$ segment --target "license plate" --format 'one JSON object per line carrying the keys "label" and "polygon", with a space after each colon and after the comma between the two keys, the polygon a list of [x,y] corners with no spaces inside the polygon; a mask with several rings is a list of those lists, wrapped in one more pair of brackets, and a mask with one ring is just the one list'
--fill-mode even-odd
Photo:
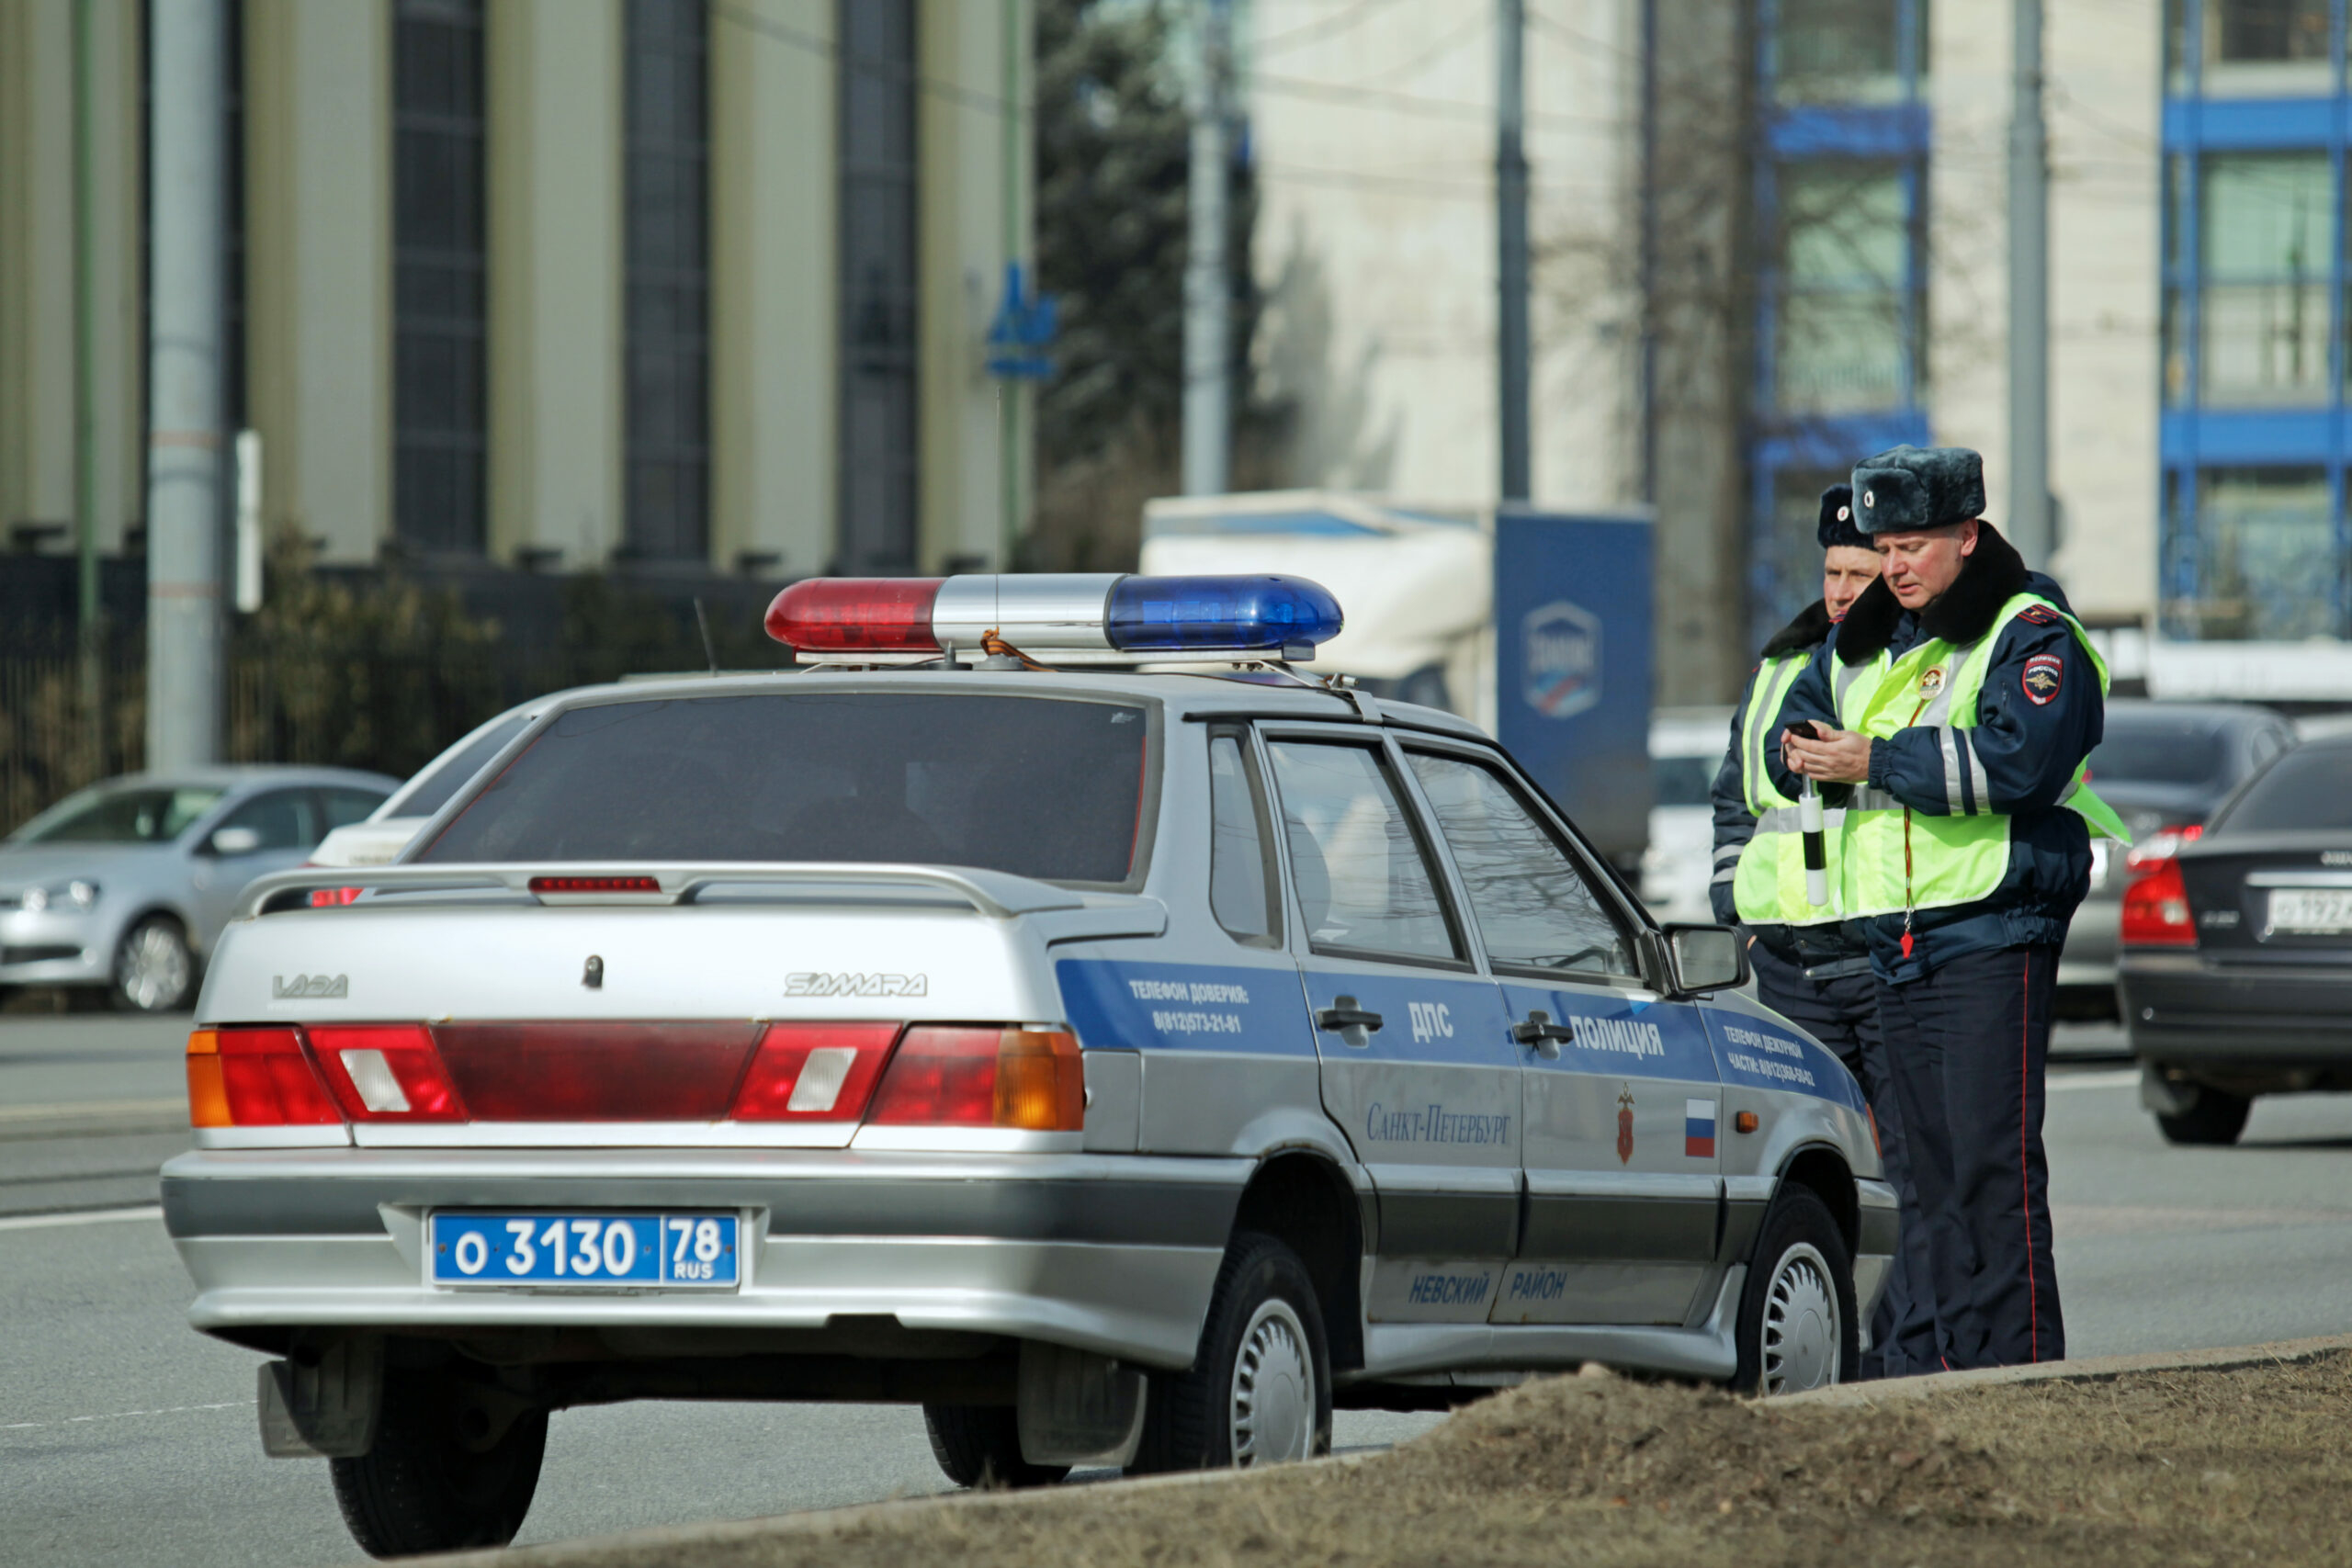
{"label": "license plate", "polygon": [[2317,933],[2339,933],[2352,931],[2352,889],[2279,889],[2269,894],[2267,926],[2270,931]]}
{"label": "license plate", "polygon": [[603,1287],[730,1288],[739,1283],[739,1216],[732,1213],[509,1213],[446,1211],[430,1216],[431,1279],[435,1284],[592,1288]]}

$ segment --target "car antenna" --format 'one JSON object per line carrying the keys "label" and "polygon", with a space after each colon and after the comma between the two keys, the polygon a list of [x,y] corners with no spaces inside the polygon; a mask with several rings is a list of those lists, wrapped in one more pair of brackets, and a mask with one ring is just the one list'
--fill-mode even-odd
{"label": "car antenna", "polygon": [[697,595],[693,598],[693,604],[710,673],[716,675],[720,673],[710,635],[702,598]]}

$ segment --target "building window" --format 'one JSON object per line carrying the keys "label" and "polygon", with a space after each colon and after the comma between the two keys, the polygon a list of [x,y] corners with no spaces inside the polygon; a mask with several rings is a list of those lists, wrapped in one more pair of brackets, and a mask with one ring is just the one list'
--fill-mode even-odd
{"label": "building window", "polygon": [[708,13],[706,0],[627,0],[627,551],[640,558],[706,560],[708,547],[709,424],[707,309],[709,284],[707,62]]}
{"label": "building window", "polygon": [[838,570],[888,573],[914,570],[917,536],[916,196],[915,0],[840,0],[841,200],[841,453]]}
{"label": "building window", "polygon": [[2197,92],[2208,96],[2312,95],[2334,91],[2330,0],[2167,0],[2165,34],[2167,77],[2174,93]]}
{"label": "building window", "polygon": [[1784,104],[1892,103],[1908,96],[1905,80],[1925,72],[1928,0],[1778,0],[1770,34],[1774,48],[1770,69],[1778,101]]}
{"label": "building window", "polygon": [[2200,402],[2245,406],[2324,403],[2329,400],[2330,292],[2336,230],[2334,175],[2326,153],[2213,156],[2203,160],[2197,247],[2200,271]]}
{"label": "building window", "polygon": [[2211,468],[2199,472],[2192,528],[2174,530],[2173,550],[2187,557],[2169,563],[2168,581],[2194,585],[2192,593],[2167,605],[2167,630],[2177,636],[2208,639],[2284,641],[2340,635],[2338,565],[2316,566],[2335,561],[2334,507],[2326,468],[2312,467]]}
{"label": "building window", "polygon": [[394,0],[393,19],[394,511],[396,534],[406,547],[428,553],[480,553],[485,539],[487,431],[484,48],[482,0]]}
{"label": "building window", "polygon": [[1832,414],[1914,404],[1921,312],[1915,239],[1917,175],[1898,165],[1835,160],[1784,164],[1776,172],[1780,243],[1779,290],[1772,344],[1774,408],[1782,415]]}

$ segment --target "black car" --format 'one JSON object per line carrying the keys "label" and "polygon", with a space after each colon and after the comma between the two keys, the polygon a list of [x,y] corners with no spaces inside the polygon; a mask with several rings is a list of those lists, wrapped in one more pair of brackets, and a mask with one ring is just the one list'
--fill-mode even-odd
{"label": "black car", "polygon": [[2230,1144],[2239,1137],[2256,1095],[2352,1089],[2352,736],[2309,741],[2278,757],[2221,807],[2206,829],[2163,835],[2134,849],[2122,905],[2120,991],[2134,1054],[2143,1066],[2143,1099],[2169,1141],[2186,1144]]}
{"label": "black car", "polygon": [[[2087,759],[2091,786],[2122,816],[2137,844],[2206,821],[2214,808],[2248,778],[2296,742],[2295,731],[2287,720],[2269,709],[2244,704],[2196,704],[2120,698],[2107,704],[2103,741]],[[2071,1018],[2117,1017],[2116,981],[2120,902],[2126,877],[2121,847],[2095,838],[2092,887],[2075,917],[2061,955],[2058,980],[2061,1010]]]}

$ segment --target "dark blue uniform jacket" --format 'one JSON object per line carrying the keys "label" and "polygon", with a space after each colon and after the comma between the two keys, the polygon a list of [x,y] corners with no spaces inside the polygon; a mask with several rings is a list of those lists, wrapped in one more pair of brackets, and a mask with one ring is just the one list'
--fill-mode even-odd
{"label": "dark blue uniform jacket", "polygon": [[[1992,895],[1973,903],[1917,911],[1912,918],[1913,951],[1902,954],[1905,916],[1898,912],[1855,922],[1866,934],[1876,973],[1894,984],[1914,979],[1966,953],[2062,942],[2073,913],[2088,890],[2091,862],[2086,828],[2080,815],[2059,805],[2078,766],[2102,738],[2104,702],[2095,670],[2063,617],[2030,610],[2000,632],[1979,698],[1976,727],[1954,731],[1955,776],[1949,778],[1942,738],[1933,727],[1908,728],[1872,744],[1869,782],[1924,816],[1992,812],[2011,817],[2009,864]],[[2032,571],[1989,525],[1980,525],[1980,543],[1951,588],[1919,614],[1905,611],[1882,579],[1869,588],[1791,687],[1773,732],[1804,718],[1836,728],[1832,660],[1859,664],[1883,649],[1896,658],[1932,637],[1962,645],[1982,639],[2008,597],[2031,591],[2063,606],[2066,602],[2055,581]],[[1774,784],[1793,797],[1799,785],[1776,743],[1766,750]],[[1825,801],[1839,804],[1840,786],[1826,786]]]}
{"label": "dark blue uniform jacket", "polygon": [[[1714,851],[1710,896],[1714,919],[1724,924],[1740,924],[1735,898],[1735,878],[1739,856],[1754,835],[1757,819],[1747,807],[1741,754],[1742,723],[1762,670],[1760,663],[1742,690],[1733,716],[1727,751],[1711,787]],[[1798,927],[1777,924],[1747,926],[1758,942],[1783,959],[1809,969],[1857,960],[1867,953],[1859,929],[1826,923]],[[1790,654],[1817,654],[1834,627],[1824,603],[1817,600],[1765,645],[1759,657],[1767,661]],[[1769,728],[1769,749],[1777,750],[1778,728]]]}

